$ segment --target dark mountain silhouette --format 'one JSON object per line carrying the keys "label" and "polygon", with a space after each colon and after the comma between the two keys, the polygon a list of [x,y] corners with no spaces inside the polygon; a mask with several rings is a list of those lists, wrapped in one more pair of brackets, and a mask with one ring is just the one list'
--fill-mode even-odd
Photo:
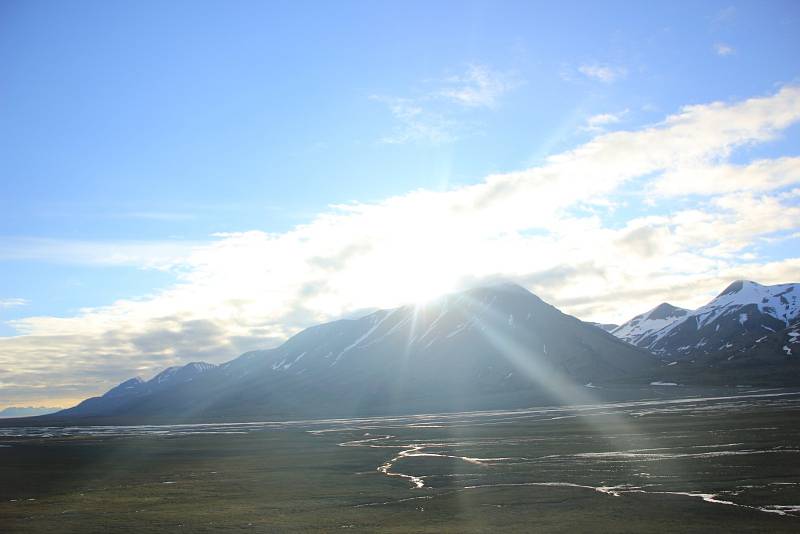
{"label": "dark mountain silhouette", "polygon": [[507,406],[527,402],[557,402],[569,397],[572,388],[583,389],[585,383],[634,377],[647,373],[660,364],[652,355],[622,341],[603,330],[565,314],[515,284],[500,284],[446,296],[428,304],[377,311],[356,320],[341,320],[305,329],[275,349],[249,352],[219,367],[198,363],[166,370],[147,382],[131,378],[104,394],[51,416],[55,418],[113,418],[131,420],[164,420],[261,419],[265,418],[469,409]]}

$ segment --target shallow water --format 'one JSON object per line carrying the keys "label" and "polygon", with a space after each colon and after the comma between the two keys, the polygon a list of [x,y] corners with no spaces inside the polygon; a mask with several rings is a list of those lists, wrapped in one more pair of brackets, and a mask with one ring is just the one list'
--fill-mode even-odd
{"label": "shallow water", "polygon": [[0,437],[30,437],[51,438],[81,436],[128,436],[214,434],[234,434],[287,429],[305,429],[318,433],[391,427],[420,428],[450,428],[456,426],[495,425],[515,422],[519,423],[607,415],[641,416],[668,413],[676,414],[719,413],[756,405],[779,406],[783,404],[800,403],[800,391],[778,392],[771,390],[756,390],[732,396],[692,397],[665,399],[654,399],[585,405],[538,407],[509,410],[498,410],[395,416],[247,422],[161,425],[19,427],[0,427]]}
{"label": "shallow water", "polygon": [[[332,427],[309,432],[353,434],[356,430],[392,430],[396,433],[341,441],[340,447],[386,448],[392,456],[375,469],[380,474],[406,481],[413,489],[429,492],[416,498],[430,500],[443,492],[486,490],[494,488],[555,487],[581,489],[620,498],[633,494],[700,499],[710,504],[754,510],[765,513],[800,517],[800,478],[781,470],[781,465],[800,465],[800,435],[775,426],[731,427],[718,424],[727,415],[754,409],[776,412],[800,409],[800,395],[765,393],[739,396],[645,401],[550,409],[473,413],[434,418],[435,428],[451,430],[427,441],[418,435],[420,424],[393,421],[394,426],[382,426],[377,420],[342,428]],[[575,426],[558,433],[558,422],[579,418],[582,426],[594,427],[606,425],[611,432],[591,439],[575,434]],[[642,419],[656,420],[660,417],[702,423],[668,430],[637,432],[653,426],[639,424]],[[470,435],[477,427],[490,425],[517,431],[534,429],[526,435],[486,435],[485,429],[478,438]],[[404,499],[368,503],[372,506],[383,506],[408,501]],[[551,426],[546,434],[534,431],[546,423]],[[536,454],[562,448],[564,453]]]}
{"label": "shallow water", "polygon": [[[386,451],[384,461],[371,466],[372,475],[397,480],[398,498],[357,504],[357,507],[390,506],[414,500],[432,501],[454,493],[549,487],[590,492],[618,500],[644,494],[650,498],[691,499],[719,507],[735,508],[786,517],[800,517],[800,470],[792,467],[800,465],[800,434],[792,414],[800,413],[800,392],[750,391],[732,396],[655,399],[587,405],[401,416],[289,421],[171,425],[0,428],[2,446],[16,446],[18,441],[98,437],[174,436],[237,435],[265,432],[301,431],[331,442],[332,446]],[[758,416],[745,426],[731,421],[733,415],[753,412],[775,419],[760,425]],[[408,497],[408,489],[420,494]],[[361,471],[350,476],[365,476]]]}

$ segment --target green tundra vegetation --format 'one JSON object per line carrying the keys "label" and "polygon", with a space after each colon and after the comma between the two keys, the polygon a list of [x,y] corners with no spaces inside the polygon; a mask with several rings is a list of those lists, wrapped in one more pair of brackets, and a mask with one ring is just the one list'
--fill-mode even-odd
{"label": "green tundra vegetation", "polygon": [[624,532],[662,531],[677,532],[797,532],[800,528],[800,428],[800,396],[788,394],[760,397],[758,392],[731,399],[618,403],[579,409],[560,408],[520,411],[462,413],[454,416],[400,417],[268,425],[222,425],[202,427],[150,427],[74,432],[69,429],[38,429],[29,436],[0,436],[0,522],[3,532],[306,532],[339,530],[402,532],[575,531]]}

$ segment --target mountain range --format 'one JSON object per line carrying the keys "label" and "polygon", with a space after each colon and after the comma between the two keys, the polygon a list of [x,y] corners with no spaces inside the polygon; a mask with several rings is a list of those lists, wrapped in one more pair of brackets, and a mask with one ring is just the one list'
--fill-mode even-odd
{"label": "mountain range", "polygon": [[683,383],[730,384],[794,385],[800,382],[800,343],[797,332],[800,328],[800,284],[792,283],[772,285],[764,285],[751,281],[739,280],[732,283],[708,303],[694,310],[679,308],[666,303],[633,318],[611,332],[617,337],[649,351],[664,361],[667,366],[662,372],[664,379]]}
{"label": "mountain range", "polygon": [[732,283],[707,304],[695,310],[687,310],[664,303],[649,311],[633,318],[612,331],[615,336],[661,357],[676,360],[689,360],[723,355],[741,359],[757,356],[750,349],[776,333],[783,331],[800,316],[800,284],[782,284],[769,286],[750,281],[739,280]]}
{"label": "mountain range", "polygon": [[520,402],[554,402],[584,384],[647,374],[660,365],[654,355],[620,340],[607,332],[563,313],[518,285],[504,283],[449,295],[426,304],[378,311],[357,319],[339,320],[305,329],[277,348],[249,352],[219,366],[201,363],[167,369],[148,381],[134,378],[120,384],[102,396],[88,399],[75,407],[59,412],[58,417],[157,418],[166,414],[178,420],[308,416],[381,413],[400,411],[451,410],[507,405]]}
{"label": "mountain range", "polygon": [[428,303],[376,311],[357,319],[344,319],[307,328],[275,348],[248,352],[220,366],[200,361],[166,369],[149,380],[131,378],[105,393],[43,419],[87,418],[96,420],[163,421],[237,420],[497,408],[544,403],[580,402],[582,390],[602,384],[645,386],[651,383],[739,384],[743,380],[755,383],[800,383],[797,361],[800,352],[800,289],[796,283],[767,286],[748,281],[736,281],[705,305],[693,311],[664,303],[618,326],[585,322],[563,313],[520,286],[506,282],[445,296]]}

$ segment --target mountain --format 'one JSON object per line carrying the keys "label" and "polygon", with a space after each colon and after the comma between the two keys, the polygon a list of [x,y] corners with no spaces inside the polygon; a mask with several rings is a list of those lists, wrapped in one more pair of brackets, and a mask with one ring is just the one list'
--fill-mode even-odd
{"label": "mountain", "polygon": [[149,381],[144,383],[152,388],[167,387],[182,383],[189,382],[201,375],[217,367],[216,365],[205,362],[193,362],[180,367],[169,367],[162,371]]}
{"label": "mountain", "polygon": [[763,361],[800,361],[800,318],[794,318],[786,327],[774,332],[768,331],[756,331],[742,338],[737,344],[729,343],[717,354],[715,359],[728,362],[746,360],[752,361],[756,360]]}
{"label": "mountain", "polygon": [[695,353],[690,359],[677,357],[656,372],[659,381],[683,384],[723,385],[785,387],[795,387],[800,385],[800,317],[789,322],[788,326],[774,332],[766,328],[742,329],[728,341],[719,350]]}
{"label": "mountain", "polygon": [[777,353],[781,354],[786,359],[800,359],[800,318],[796,318],[785,328],[777,332],[771,333],[756,339],[754,343],[749,346],[745,346],[745,350],[756,351],[766,351],[771,355]]}
{"label": "mountain", "polygon": [[52,417],[99,417],[132,420],[154,419],[178,421],[252,419],[283,417],[368,414],[512,406],[532,401],[562,401],[585,383],[647,374],[660,364],[655,357],[595,327],[557,310],[520,286],[505,283],[446,296],[427,304],[378,311],[357,319],[339,320],[305,329],[277,348],[250,352],[219,366],[199,363],[166,370],[147,382],[132,378],[99,397],[91,398]]}
{"label": "mountain", "polygon": [[610,323],[604,323],[590,322],[587,324],[590,324],[597,327],[602,329],[608,332],[612,332],[614,330],[619,327],[619,325]]}
{"label": "mountain", "polygon": [[87,399],[75,407],[60,411],[62,415],[78,416],[93,415],[100,412],[108,412],[130,404],[138,399],[143,399],[171,389],[177,386],[191,382],[207,372],[217,368],[214,364],[203,362],[193,362],[180,367],[169,367],[159,373],[148,381],[135,377],[125,381],[106,392],[103,396]]}
{"label": "mountain", "polygon": [[[729,365],[766,358],[773,362],[787,353],[782,349],[784,343],[792,353],[789,328],[800,316],[800,284],[791,283],[768,286],[749,281],[740,280],[732,283],[710,302],[694,311],[681,310],[679,317],[675,317],[674,307],[665,308],[663,304],[648,313],[633,319],[614,331],[614,335],[648,350],[665,359],[682,360],[701,359],[707,363],[722,362],[735,362]],[[660,308],[663,313],[653,321],[653,314]]]}
{"label": "mountain", "polygon": [[652,309],[629,320],[611,331],[613,335],[627,342],[642,348],[649,348],[658,338],[657,334],[665,328],[688,315],[691,310],[675,307],[668,303],[662,303]]}
{"label": "mountain", "polygon": [[738,280],[734,282],[707,304],[695,310],[691,314],[659,331],[649,349],[656,354],[688,359],[717,354],[732,349],[740,349],[766,334],[783,330],[800,312],[800,287],[796,284],[762,285],[755,282]]}
{"label": "mountain", "polygon": [[35,416],[53,413],[59,411],[61,408],[35,407],[7,407],[7,408],[0,410],[0,418],[13,418]]}

